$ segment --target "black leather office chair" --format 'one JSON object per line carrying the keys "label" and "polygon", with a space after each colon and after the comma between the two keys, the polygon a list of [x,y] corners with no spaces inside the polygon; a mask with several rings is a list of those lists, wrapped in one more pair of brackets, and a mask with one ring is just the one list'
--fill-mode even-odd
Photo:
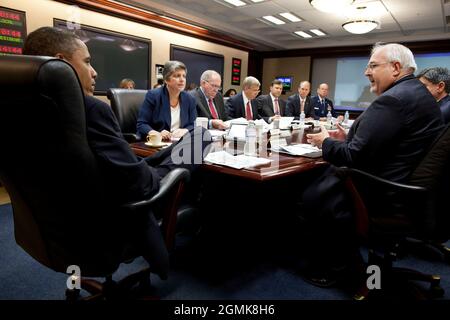
{"label": "black leather office chair", "polygon": [[[176,214],[184,183],[189,177],[189,172],[184,169],[173,170],[162,180],[159,192],[151,198],[117,207],[109,202],[97,165],[97,161],[89,146],[86,135],[86,128],[84,98],[79,81],[72,67],[64,61],[48,57],[16,56],[0,56],[0,84],[3,93],[0,111],[0,180],[4,183],[12,202],[16,242],[31,256],[44,265],[56,271],[66,273],[69,265],[80,266],[82,277],[106,277],[105,286],[83,278],[81,285],[97,297],[112,296],[129,288],[137,282],[148,285],[150,268],[131,276],[116,284],[112,279],[112,274],[122,262],[140,256],[140,252],[129,244],[121,215],[146,214],[156,202],[165,209],[162,218],[162,226],[167,248],[172,246],[175,233]],[[78,290],[66,292],[77,296]]]}
{"label": "black leather office chair", "polygon": [[[409,238],[417,239],[444,249],[443,243],[450,237],[450,219],[447,201],[450,194],[450,130],[448,125],[435,141],[431,148],[410,177],[409,184],[394,183],[359,170],[347,168],[340,168],[338,172],[346,178],[346,185],[354,203],[357,230],[360,237],[367,243],[369,250],[369,265],[374,264],[380,266],[382,274],[382,288],[394,287],[394,283],[402,282],[410,284],[409,280],[430,282],[430,290],[424,294],[419,291],[415,291],[417,298],[439,297],[445,293],[439,285],[440,277],[436,275],[429,275],[410,269],[393,267],[393,263],[398,253],[400,246]],[[355,298],[362,299],[367,298],[370,292],[364,283]]]}
{"label": "black leather office chair", "polygon": [[139,110],[145,98],[147,90],[127,89],[112,88],[107,91],[107,96],[111,103],[112,109],[119,123],[122,132],[126,140],[131,143],[138,141],[136,133],[137,117],[138,119]]}

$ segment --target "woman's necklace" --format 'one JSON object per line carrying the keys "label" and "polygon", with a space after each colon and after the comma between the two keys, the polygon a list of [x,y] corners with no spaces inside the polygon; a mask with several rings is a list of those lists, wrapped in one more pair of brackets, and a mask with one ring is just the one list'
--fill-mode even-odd
{"label": "woman's necklace", "polygon": [[175,104],[170,103],[172,102],[169,103],[172,108],[173,108],[177,107],[179,103],[179,100],[178,97],[175,103]]}

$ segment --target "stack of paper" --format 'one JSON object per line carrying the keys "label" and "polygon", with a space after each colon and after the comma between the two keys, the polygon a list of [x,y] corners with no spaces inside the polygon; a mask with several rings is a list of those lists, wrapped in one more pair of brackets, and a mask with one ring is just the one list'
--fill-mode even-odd
{"label": "stack of paper", "polygon": [[205,157],[205,161],[220,165],[231,167],[236,169],[240,169],[269,163],[273,160],[268,159],[242,155],[234,156],[225,151],[220,151],[216,152],[211,152]]}
{"label": "stack of paper", "polygon": [[272,151],[278,152],[285,153],[296,156],[318,157],[320,157],[322,153],[322,152],[319,148],[312,146],[308,144],[295,144],[297,145],[281,146],[283,145],[272,147],[274,146],[271,147]]}

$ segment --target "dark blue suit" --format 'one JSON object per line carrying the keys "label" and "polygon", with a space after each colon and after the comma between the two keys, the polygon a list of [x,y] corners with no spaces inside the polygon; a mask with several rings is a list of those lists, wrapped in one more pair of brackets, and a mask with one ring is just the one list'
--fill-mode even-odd
{"label": "dark blue suit", "polygon": [[333,103],[330,99],[326,98],[324,99],[324,103],[320,102],[319,96],[315,96],[311,97],[311,106],[314,111],[314,119],[318,119],[325,116],[326,118],[329,108],[333,117],[336,117],[337,115],[334,109]]}
{"label": "dark blue suit", "polygon": [[[137,135],[140,137],[146,137],[149,131],[155,130],[160,132],[164,130],[171,131],[171,114],[168,90],[165,86],[148,91],[139,113],[137,124]],[[195,120],[197,116],[195,99],[189,94],[185,92],[180,92],[180,128],[184,128],[190,130],[194,128]]]}
{"label": "dark blue suit", "polygon": [[345,192],[344,182],[335,173],[335,166],[345,166],[359,169],[395,182],[407,182],[410,175],[425,155],[428,149],[443,127],[442,117],[435,100],[423,84],[411,74],[394,83],[382,93],[352,125],[345,141],[340,141],[327,137],[322,144],[323,159],[333,164],[319,178],[310,185],[303,195],[303,206],[302,215],[304,220],[309,222],[310,238],[300,240],[309,244],[309,258],[314,262],[312,267],[329,266],[341,267],[349,263],[357,254],[357,239],[355,239],[351,205]]}
{"label": "dark blue suit", "polygon": [[[232,119],[239,118],[246,118],[243,96],[242,92],[241,92],[229,98],[226,103],[226,109],[228,109],[229,115]],[[255,99],[250,101],[251,106],[252,110],[253,120],[259,119],[261,118],[258,113],[258,106],[256,101]]]}
{"label": "dark blue suit", "polygon": [[445,124],[450,123],[450,95],[447,95],[438,102],[438,104],[440,108],[444,122]]}
{"label": "dark blue suit", "polygon": [[[298,93],[288,97],[288,98],[286,106],[286,116],[290,117],[294,116],[296,120],[298,120],[300,116],[300,110],[301,106],[300,97]],[[312,108],[311,101],[311,97],[307,96],[305,101],[304,108],[305,117],[307,118],[315,116],[313,106]]]}

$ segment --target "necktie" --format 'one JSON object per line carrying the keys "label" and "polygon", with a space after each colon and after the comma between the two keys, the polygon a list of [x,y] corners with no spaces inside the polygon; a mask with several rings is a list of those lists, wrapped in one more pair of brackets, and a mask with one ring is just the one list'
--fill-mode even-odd
{"label": "necktie", "polygon": [[218,119],[218,116],[216,111],[212,102],[212,99],[208,99],[208,101],[210,112],[212,116],[213,119]]}
{"label": "necktie", "polygon": [[249,120],[253,120],[253,117],[251,108],[250,101],[247,102],[246,111],[246,119]]}
{"label": "necktie", "polygon": [[275,115],[279,115],[280,113],[279,109],[278,98],[275,98],[274,101],[275,105],[274,109]]}
{"label": "necktie", "polygon": [[307,99],[305,98],[303,99],[301,99],[301,104],[300,113],[303,112],[304,112],[305,99]]}

